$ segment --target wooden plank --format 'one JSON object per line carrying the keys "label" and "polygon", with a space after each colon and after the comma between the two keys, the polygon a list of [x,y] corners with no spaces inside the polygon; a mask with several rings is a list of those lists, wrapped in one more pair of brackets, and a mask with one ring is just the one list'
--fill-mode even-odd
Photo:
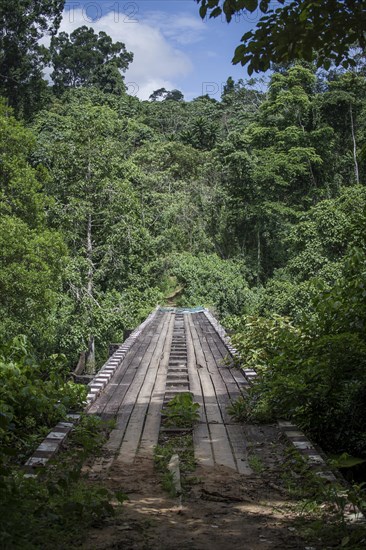
{"label": "wooden plank", "polygon": [[123,377],[119,385],[115,390],[113,395],[105,408],[105,412],[116,415],[120,409],[121,404],[132,383],[139,385],[143,382],[146,370],[144,367],[144,362],[149,360],[157,343],[163,321],[163,317],[160,317],[159,322],[148,332],[145,335],[141,334],[139,340],[140,344],[138,350],[130,364],[128,370]]}
{"label": "wooden plank", "polygon": [[[215,398],[216,405],[220,412],[221,422],[211,422],[210,414],[207,412],[208,427],[210,435],[214,458],[215,463],[228,467],[237,471],[237,465],[226,428],[224,423],[232,422],[227,412],[227,407],[231,402],[227,387],[223,379],[220,374],[217,362],[217,355],[213,351],[207,340],[207,326],[204,325],[202,316],[198,315],[193,317],[193,325],[192,332],[196,331],[198,338],[196,344],[201,347],[206,363],[209,367],[206,374],[204,369],[200,369],[199,374],[201,381],[205,403],[208,399],[211,404]],[[208,384],[207,377],[208,375],[211,385]],[[209,411],[206,404],[206,411]],[[218,337],[217,332],[214,336]],[[206,391],[208,395],[206,398]]]}
{"label": "wooden plank", "polygon": [[123,430],[116,428],[110,432],[108,439],[109,440],[105,443],[104,448],[112,452],[117,452],[120,447],[123,438],[124,430]]}
{"label": "wooden plank", "polygon": [[216,392],[216,398],[219,405],[221,411],[221,415],[225,424],[231,423],[233,421],[227,411],[228,406],[231,404],[231,395],[229,395],[227,388],[222,379],[219,373],[215,374],[211,374],[211,378]]}
{"label": "wooden plank", "polygon": [[158,442],[159,436],[159,432],[161,421],[161,411],[163,406],[168,367],[174,323],[174,317],[172,314],[170,317],[163,350],[157,374],[148,409],[146,420],[141,439],[140,447],[138,452],[139,456],[152,457],[154,449]]}
{"label": "wooden plank", "polygon": [[[219,335],[203,313],[198,321],[206,327],[204,330],[207,340],[211,346],[220,372],[227,385],[232,383],[236,384],[240,391],[240,393],[246,394],[249,385],[243,373],[238,369],[232,366],[226,366],[223,361],[223,359],[228,357],[228,351],[224,343]],[[212,328],[208,329],[208,324]]]}
{"label": "wooden plank", "polygon": [[213,466],[214,462],[210,436],[207,423],[206,411],[205,411],[201,385],[197,369],[197,363],[193,339],[191,331],[192,321],[190,314],[185,316],[186,339],[187,347],[187,362],[190,385],[190,389],[194,397],[194,401],[199,403],[200,407],[199,411],[200,415],[200,423],[194,427],[193,436],[194,450],[195,458],[200,465]]}
{"label": "wooden plank", "polygon": [[174,324],[174,318],[182,335],[182,341],[174,340],[174,353],[181,354],[184,350],[184,332],[180,329],[185,328],[185,334],[187,354],[187,365],[190,387],[195,400],[200,404],[200,422],[195,426],[193,434],[194,446],[196,460],[201,464],[212,466],[216,463],[248,475],[252,473],[247,461],[246,440],[242,426],[233,424],[227,413],[227,407],[233,399],[241,394],[244,378],[237,372],[233,374],[229,368],[222,365],[223,344],[220,337],[206,317],[202,314],[186,314],[178,319],[170,313],[162,313],[157,320],[136,343],[134,353],[129,356],[127,364],[118,373],[118,378],[113,379],[107,396],[103,398],[100,407],[105,415],[117,415],[116,427],[111,433],[106,448],[114,453],[118,452],[117,460],[123,463],[132,463],[137,453],[141,456],[152,456],[153,449],[158,440],[162,406],[164,398]]}
{"label": "wooden plank", "polygon": [[208,425],[205,423],[200,423],[195,426],[193,433],[193,437],[194,451],[195,458],[198,464],[206,466],[214,467],[214,461],[211,442],[211,438],[209,432]]}
{"label": "wooden plank", "polygon": [[213,367],[213,365],[208,363],[202,349],[201,341],[194,322],[190,326],[194,343],[194,347],[197,360],[199,357],[200,363],[197,363],[198,369],[198,373],[201,385],[204,404],[208,423],[223,423],[223,420],[218,402],[217,402],[215,389],[211,379],[209,369]]}
{"label": "wooden plank", "polygon": [[158,338],[158,342],[154,351],[148,359],[144,358],[147,372],[132,411],[122,443],[117,460],[124,463],[132,463],[136,455],[141,437],[147,410],[158,369],[158,368],[163,351],[167,335],[167,329],[172,316],[166,313],[164,324],[161,328]]}
{"label": "wooden plank", "polygon": [[225,359],[231,356],[224,342],[219,335],[214,327],[204,313],[200,313],[198,317],[200,323],[204,328],[205,335],[207,339],[213,338],[218,352],[221,358]]}
{"label": "wooden plank", "polygon": [[[141,355],[135,356],[135,362],[130,367],[132,379],[126,388],[122,382],[116,390],[116,397],[114,403],[117,403],[117,399],[119,398],[117,414],[116,415],[116,430],[111,439],[105,444],[106,448],[116,452],[120,448],[127,426],[138,396],[145,378],[149,362],[156,347],[159,336],[164,325],[165,319],[161,317],[158,325],[155,329],[155,333],[151,335],[151,331],[144,336],[144,344],[145,354]],[[114,411],[115,405],[112,406]],[[124,376],[124,381],[127,379]]]}
{"label": "wooden plank", "polygon": [[225,426],[222,424],[210,424],[209,427],[211,438],[215,463],[221,465],[225,466],[234,470],[238,470],[236,464],[230,444]]}
{"label": "wooden plank", "polygon": [[[197,326],[200,343],[204,352],[206,363],[210,365],[210,378],[215,394],[215,398],[219,406],[223,423],[224,422],[230,422],[231,420],[227,412],[227,407],[231,402],[227,387],[224,382],[220,374],[214,357],[209,346],[208,345],[199,322],[198,322]],[[198,316],[197,317],[194,322],[199,321]]]}
{"label": "wooden plank", "polygon": [[236,425],[230,425],[226,426],[226,427],[230,442],[236,462],[239,474],[248,475],[254,474],[248,463],[247,444],[243,426],[238,424]]}
{"label": "wooden plank", "polygon": [[[201,461],[204,460],[204,452],[207,448],[209,443],[213,453],[214,463],[236,470],[236,464],[224,424],[214,385],[210,371],[216,374],[216,381],[219,382],[217,371],[217,366],[212,356],[210,358],[209,353],[205,354],[202,345],[203,337],[201,327],[196,325],[192,313],[191,318],[190,328],[194,343],[196,355],[198,352],[202,366],[198,370],[198,375],[200,380],[205,408],[207,421],[207,425],[202,424],[197,428],[195,436],[196,442],[202,436],[202,442],[200,451],[198,453]],[[221,380],[220,385],[224,395],[226,394],[225,400],[229,399],[225,386]]]}
{"label": "wooden plank", "polygon": [[109,417],[113,417],[119,408],[113,405],[114,401],[119,405],[121,399],[120,395],[123,388],[122,384],[126,384],[127,388],[131,384],[135,371],[131,370],[131,365],[142,359],[144,353],[150,342],[151,336],[155,333],[161,321],[163,313],[158,312],[154,321],[143,330],[138,341],[134,342],[112,379],[98,398],[92,405],[89,410],[89,414],[99,414],[103,416],[106,408],[110,408],[106,413]]}
{"label": "wooden plank", "polygon": [[193,395],[194,399],[200,406],[199,412],[200,416],[200,421],[205,422],[207,421],[205,412],[201,385],[197,369],[197,364],[194,344],[192,336],[190,329],[190,315],[186,315],[185,322],[186,320],[186,332],[187,354],[187,364],[190,388],[190,390]]}
{"label": "wooden plank", "polygon": [[[221,341],[220,337],[204,315],[200,314],[196,320],[197,325],[200,329],[201,340],[203,341],[202,346],[209,361],[216,365],[212,367],[212,373],[218,374],[222,379],[223,383],[226,388],[226,393],[229,397],[232,402],[245,392],[243,388],[247,383],[243,375],[239,372],[236,372],[233,376],[233,369],[222,365],[221,362],[222,356],[217,352],[216,343]],[[223,387],[217,379],[216,384],[221,394],[223,390]],[[209,330],[206,325],[211,325]],[[226,398],[221,401],[225,402]],[[222,416],[226,416],[224,412]]]}
{"label": "wooden plank", "polygon": [[131,349],[127,352],[125,359],[124,359],[114,375],[103,391],[89,409],[89,414],[96,414],[101,415],[114,394],[116,389],[129,367],[137,351],[138,347],[135,342]]}

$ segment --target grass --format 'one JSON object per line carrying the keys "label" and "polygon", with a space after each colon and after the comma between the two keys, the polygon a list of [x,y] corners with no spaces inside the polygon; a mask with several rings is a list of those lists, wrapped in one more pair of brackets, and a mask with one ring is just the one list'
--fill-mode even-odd
{"label": "grass", "polygon": [[175,496],[175,491],[172,474],[168,471],[167,466],[173,454],[178,454],[180,461],[181,483],[182,484],[183,494],[188,491],[190,485],[192,485],[192,480],[189,476],[195,469],[196,465],[194,457],[193,439],[192,434],[188,434],[170,437],[161,438],[160,444],[155,447],[154,454],[154,459],[155,467],[161,475],[162,486],[171,496]]}
{"label": "grass", "polygon": [[259,474],[263,472],[265,468],[265,467],[260,457],[256,455],[252,454],[248,456],[248,463],[250,467],[255,473]]}
{"label": "grass", "polygon": [[248,420],[250,416],[250,409],[249,400],[241,395],[227,407],[227,412],[231,417],[238,422],[244,422]]}
{"label": "grass", "polygon": [[191,429],[195,423],[199,418],[199,404],[194,402],[192,394],[189,392],[184,392],[177,395],[172,399],[169,402],[164,412],[165,416],[163,424],[168,427],[175,427]]}
{"label": "grass", "polygon": [[161,483],[163,488],[169,495],[169,496],[173,498],[177,496],[176,486],[175,485],[174,480],[174,476],[171,472],[167,471],[162,474],[161,479]]}

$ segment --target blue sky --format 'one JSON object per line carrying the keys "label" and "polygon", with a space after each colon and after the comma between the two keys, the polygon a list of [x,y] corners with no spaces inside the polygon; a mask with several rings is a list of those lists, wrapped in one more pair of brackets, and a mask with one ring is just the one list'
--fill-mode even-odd
{"label": "blue sky", "polygon": [[232,66],[231,61],[235,48],[240,42],[241,36],[254,26],[259,17],[258,13],[242,15],[228,24],[220,18],[202,21],[199,15],[197,3],[193,0],[146,0],[126,1],[104,0],[79,2],[67,0],[61,30],[69,32],[82,25],[93,26],[96,31],[104,30],[114,39],[124,42],[128,50],[133,52],[135,57],[125,77],[129,92],[143,99],[147,99],[153,90],[163,87],[169,89],[176,88],[183,91],[186,101],[208,92],[214,98],[219,99],[222,87],[229,75],[236,80],[240,78],[247,79],[246,70],[240,66]]}

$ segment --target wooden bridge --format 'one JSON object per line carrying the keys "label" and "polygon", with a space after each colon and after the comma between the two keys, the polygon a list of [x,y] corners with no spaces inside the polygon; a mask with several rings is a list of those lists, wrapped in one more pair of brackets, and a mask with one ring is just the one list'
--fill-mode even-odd
{"label": "wooden bridge", "polygon": [[[245,437],[242,426],[232,421],[227,412],[227,406],[245,392],[248,384],[244,376],[230,364],[227,345],[216,321],[205,309],[194,309],[158,308],[132,338],[130,345],[119,348],[95,379],[95,386],[92,385],[89,412],[107,419],[117,419],[106,446],[108,458],[104,457],[99,469],[106,469],[105,461],[131,464],[136,457],[152,457],[154,447],[158,442],[162,409],[167,402],[180,392],[191,392],[195,401],[200,405],[200,417],[193,434],[195,458],[199,464],[210,466],[217,464],[225,466],[241,474],[251,474],[247,459]],[[113,375],[106,384],[106,380],[112,371]]]}
{"label": "wooden bridge", "polygon": [[[193,438],[195,459],[199,466],[224,466],[234,474],[249,475],[253,474],[248,462],[248,447],[268,446],[270,442],[278,442],[281,432],[316,472],[320,476],[330,481],[335,481],[334,474],[329,471],[323,458],[308,439],[291,421],[280,421],[277,426],[263,426],[236,423],[228,414],[227,407],[239,397],[246,394],[248,387],[256,373],[250,369],[241,370],[234,368],[232,359],[234,351],[224,330],[210,312],[202,308],[163,308],[159,307],[118,347],[89,385],[86,412],[115,420],[115,425],[103,450],[101,457],[97,458],[93,466],[93,473],[103,476],[113,467],[130,465],[138,458],[152,459],[161,431],[161,420],[165,405],[180,392],[190,392],[199,406],[199,421],[194,425]],[[35,476],[34,468],[45,465],[60,448],[80,415],[71,414],[67,421],[58,423],[24,465],[28,476]]]}

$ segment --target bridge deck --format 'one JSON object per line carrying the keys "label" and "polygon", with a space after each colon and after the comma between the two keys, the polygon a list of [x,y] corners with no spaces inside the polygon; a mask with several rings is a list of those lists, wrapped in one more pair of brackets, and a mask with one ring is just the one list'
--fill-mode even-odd
{"label": "bridge deck", "polygon": [[195,399],[200,405],[200,419],[193,433],[195,456],[199,464],[210,466],[216,464],[223,465],[242,474],[251,474],[247,461],[246,442],[242,427],[231,420],[227,413],[227,405],[247,390],[247,382],[240,372],[224,362],[227,352],[225,345],[204,312],[157,311],[151,323],[147,325],[118,368],[113,378],[90,408],[90,413],[98,414],[107,419],[116,418],[116,424],[106,445],[111,455],[110,461],[116,460],[123,463],[132,463],[136,456],[152,457],[154,446],[158,443],[162,406],[180,391],[191,391]]}

